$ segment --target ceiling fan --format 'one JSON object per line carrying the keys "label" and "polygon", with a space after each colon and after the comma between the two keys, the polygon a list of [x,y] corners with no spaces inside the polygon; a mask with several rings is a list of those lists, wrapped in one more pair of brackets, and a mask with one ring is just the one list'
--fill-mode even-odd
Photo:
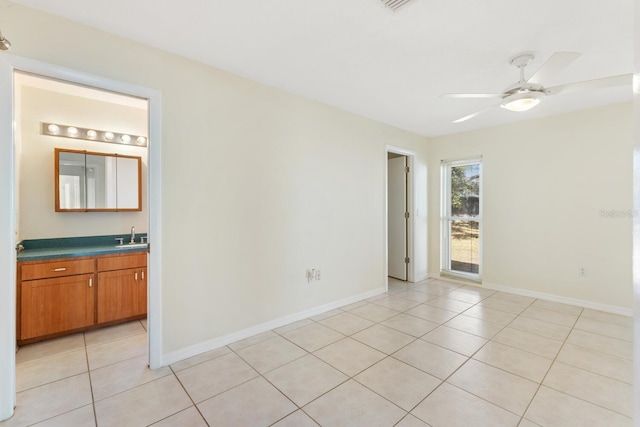
{"label": "ceiling fan", "polygon": [[448,98],[499,98],[500,102],[455,120],[454,123],[463,122],[495,108],[499,106],[514,112],[526,111],[536,106],[548,96],[563,94],[571,92],[625,85],[632,85],[632,74],[627,74],[572,83],[551,87],[544,87],[543,83],[577,59],[582,54],[575,52],[556,52],[529,78],[525,80],[525,68],[534,58],[533,52],[524,52],[509,59],[509,63],[520,69],[520,81],[508,87],[501,93],[496,94],[476,93],[445,94],[441,96]]}

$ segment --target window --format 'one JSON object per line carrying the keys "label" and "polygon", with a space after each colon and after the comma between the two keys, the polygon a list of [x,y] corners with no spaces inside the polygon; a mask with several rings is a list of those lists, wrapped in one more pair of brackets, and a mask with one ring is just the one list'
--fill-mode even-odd
{"label": "window", "polygon": [[441,272],[445,274],[480,281],[481,272],[482,188],[482,158],[464,160],[442,162],[442,192],[443,196],[441,220],[442,231],[441,235],[442,261]]}

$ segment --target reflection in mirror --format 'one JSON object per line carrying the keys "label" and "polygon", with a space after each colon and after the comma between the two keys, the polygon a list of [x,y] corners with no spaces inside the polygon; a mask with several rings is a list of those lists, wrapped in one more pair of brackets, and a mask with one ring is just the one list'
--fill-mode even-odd
{"label": "reflection in mirror", "polygon": [[55,148],[56,211],[120,211],[124,210],[141,211],[141,158],[138,157],[59,149]]}

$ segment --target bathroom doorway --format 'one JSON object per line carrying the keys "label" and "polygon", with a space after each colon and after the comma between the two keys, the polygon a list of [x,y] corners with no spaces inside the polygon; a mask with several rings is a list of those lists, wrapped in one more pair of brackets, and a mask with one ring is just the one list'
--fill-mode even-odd
{"label": "bathroom doorway", "polygon": [[4,97],[0,102],[0,128],[4,129],[0,134],[0,154],[4,157],[0,179],[0,197],[9,204],[0,219],[0,233],[9,245],[0,251],[0,265],[4,275],[0,281],[0,310],[3,316],[0,325],[0,367],[0,375],[3,379],[0,389],[1,413],[7,414],[15,404],[16,383],[15,378],[16,310],[16,254],[13,248],[20,237],[20,218],[17,212],[21,195],[18,178],[19,164],[15,159],[20,155],[20,128],[16,121],[21,99],[14,83],[18,73],[41,77],[55,81],[62,81],[81,90],[91,90],[135,98],[148,104],[148,133],[149,147],[146,154],[148,161],[144,175],[147,191],[145,208],[149,239],[154,242],[154,251],[148,254],[148,283],[147,338],[145,338],[149,364],[153,369],[161,366],[160,286],[160,265],[161,239],[159,218],[161,177],[160,150],[160,96],[158,91],[151,89],[59,67],[11,55],[4,55],[0,60],[0,86],[5,93],[13,93],[14,97]]}

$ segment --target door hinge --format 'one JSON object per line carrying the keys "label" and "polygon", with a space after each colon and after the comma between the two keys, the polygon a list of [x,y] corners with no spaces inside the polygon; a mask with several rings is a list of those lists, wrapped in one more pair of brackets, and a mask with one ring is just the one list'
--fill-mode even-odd
{"label": "door hinge", "polygon": [[409,218],[410,216],[409,212],[405,212],[404,216],[405,218]]}
{"label": "door hinge", "polygon": [[405,167],[405,172],[407,175],[410,171],[410,167],[406,166],[408,167]]}
{"label": "door hinge", "polygon": [[409,257],[405,257],[405,263],[408,264],[410,263],[410,259]]}

